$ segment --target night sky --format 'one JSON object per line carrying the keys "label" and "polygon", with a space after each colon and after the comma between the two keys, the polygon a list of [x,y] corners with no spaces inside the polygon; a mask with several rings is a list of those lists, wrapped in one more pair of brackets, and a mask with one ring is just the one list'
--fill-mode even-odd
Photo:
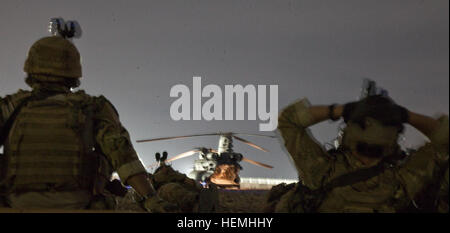
{"label": "night sky", "polygon": [[[169,97],[170,88],[178,83],[192,86],[192,76],[202,76],[202,84],[231,85],[279,85],[279,109],[302,97],[306,97],[314,104],[346,103],[358,99],[363,78],[370,78],[386,89],[397,103],[413,111],[433,116],[439,113],[449,113],[449,0],[414,0],[394,1],[390,0],[294,1],[277,0],[177,1],[36,1],[2,0],[0,7],[0,96],[14,93],[18,89],[29,89],[24,82],[23,64],[28,50],[34,41],[49,34],[46,29],[51,16],[77,20],[83,29],[83,37],[74,41],[82,56],[83,76],[81,88],[93,95],[104,95],[114,104],[133,141],[149,138],[224,131],[273,134],[276,132],[258,132],[259,121],[172,121],[169,113],[170,105],[175,99]],[[270,153],[260,152],[239,142],[235,142],[235,150],[252,159],[273,165],[274,169],[270,170],[243,163],[242,177],[297,178],[297,173],[278,140],[242,136],[268,149]],[[167,150],[170,156],[201,146],[217,148],[218,136],[193,138],[133,145],[145,164],[154,163],[154,152]],[[336,135],[339,123],[325,122],[311,129],[320,142],[331,142]],[[424,136],[407,126],[404,145],[414,147],[424,143]],[[177,170],[189,172],[195,156],[172,163]]]}

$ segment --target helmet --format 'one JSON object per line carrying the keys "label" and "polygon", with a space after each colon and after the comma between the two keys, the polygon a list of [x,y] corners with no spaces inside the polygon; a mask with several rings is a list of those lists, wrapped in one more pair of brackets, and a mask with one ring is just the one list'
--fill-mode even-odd
{"label": "helmet", "polygon": [[34,74],[49,75],[67,78],[80,78],[82,75],[80,55],[76,47],[68,40],[60,36],[52,36],[48,37],[45,37],[35,42],[30,48],[24,67],[24,71],[29,74]]}

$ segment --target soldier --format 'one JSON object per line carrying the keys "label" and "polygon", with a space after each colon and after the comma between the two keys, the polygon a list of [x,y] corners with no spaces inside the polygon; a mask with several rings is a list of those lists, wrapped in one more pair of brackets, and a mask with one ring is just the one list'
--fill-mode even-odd
{"label": "soldier", "polygon": [[198,207],[201,188],[200,184],[194,180],[189,178],[185,175],[175,170],[169,165],[162,162],[158,168],[150,178],[156,190],[158,195],[163,199],[168,201],[172,203],[176,203],[179,207],[182,212],[198,212]]}
{"label": "soldier", "polygon": [[[439,210],[448,211],[448,138],[449,133],[448,116],[444,116],[436,119],[409,111],[397,105],[388,98],[376,95],[368,97],[359,101],[343,105],[317,106],[311,106],[306,99],[297,102],[284,109],[280,115],[278,128],[284,140],[285,146],[293,160],[299,173],[300,182],[293,188],[289,190],[281,190],[284,194],[276,204],[274,208],[276,212],[400,212],[404,210],[411,204],[416,204],[418,194],[426,187],[436,179],[443,180],[440,186],[439,197],[447,196],[446,207],[438,206]],[[335,150],[327,152],[314,139],[309,132],[308,127],[329,119],[336,121],[342,117],[346,124],[340,146]],[[429,138],[430,142],[421,147],[405,160],[402,152],[397,142],[399,135],[403,130],[403,123],[410,124]],[[446,179],[435,175],[443,174],[447,170]]]}
{"label": "soldier", "polygon": [[159,152],[155,154],[156,159],[160,166],[155,170],[154,174],[149,174],[152,183],[157,191],[157,193],[161,198],[170,202],[171,203],[176,203],[182,212],[188,213],[195,212],[215,212],[215,206],[218,202],[217,197],[217,188],[213,185],[207,188],[203,188],[200,183],[175,170],[172,166],[166,164],[166,160],[168,155],[167,152],[163,152],[162,158]]}
{"label": "soldier", "polygon": [[33,44],[29,51],[24,67],[27,76],[25,82],[31,87],[31,91],[20,90],[13,94],[0,99],[0,124],[4,154],[0,156],[0,195],[6,207],[25,209],[112,209],[113,203],[110,193],[105,189],[113,171],[117,172],[122,182],[133,187],[143,198],[143,205],[149,212],[167,212],[174,211],[174,205],[168,203],[159,198],[148,179],[146,171],[139,159],[131,143],[129,134],[119,121],[119,115],[111,103],[103,96],[90,96],[81,90],[73,93],[72,89],[78,87],[82,76],[79,52],[71,41],[60,36],[43,37]]}

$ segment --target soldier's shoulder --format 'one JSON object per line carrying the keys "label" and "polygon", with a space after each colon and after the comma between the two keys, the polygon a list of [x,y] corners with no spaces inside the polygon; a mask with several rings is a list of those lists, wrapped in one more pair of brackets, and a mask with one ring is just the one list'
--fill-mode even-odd
{"label": "soldier's shoulder", "polygon": [[90,107],[97,108],[95,96],[90,95],[88,94],[83,90],[79,90],[75,92],[72,92],[66,95],[69,101],[79,106],[82,106],[82,108]]}
{"label": "soldier's shoulder", "polygon": [[18,91],[12,94],[7,95],[4,97],[0,98],[0,118],[4,117],[5,118],[9,117],[11,113],[13,113],[17,106],[19,106],[24,100],[30,96],[31,96],[31,91],[28,91],[20,89]]}
{"label": "soldier's shoulder", "polygon": [[1,102],[8,102],[8,104],[16,105],[19,102],[23,99],[28,97],[31,96],[31,91],[20,89],[19,90],[12,94],[9,94],[2,98],[1,97]]}
{"label": "soldier's shoulder", "polygon": [[106,105],[110,105],[113,106],[113,105],[105,96],[101,95],[95,96],[97,95],[91,95],[85,92],[87,91],[84,90],[79,90],[77,91],[72,93],[71,96],[72,98],[77,99],[81,101],[91,102],[96,105],[100,107],[102,107]]}
{"label": "soldier's shoulder", "polygon": [[31,96],[31,91],[28,90],[18,89],[15,93],[7,95],[6,97],[8,97],[12,99],[21,99],[26,97]]}
{"label": "soldier's shoulder", "polygon": [[29,96],[31,95],[31,91],[29,90],[18,89],[16,93],[12,94],[14,95],[21,96]]}
{"label": "soldier's shoulder", "polygon": [[117,116],[119,115],[117,110],[110,100],[103,95],[94,96],[86,94],[82,89],[79,94],[80,95],[88,96],[89,100],[90,101],[95,105],[97,109],[112,109],[112,110]]}

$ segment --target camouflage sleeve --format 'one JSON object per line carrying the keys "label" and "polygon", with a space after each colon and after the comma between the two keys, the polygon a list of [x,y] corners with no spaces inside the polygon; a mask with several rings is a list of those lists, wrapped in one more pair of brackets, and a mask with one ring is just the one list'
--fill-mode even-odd
{"label": "camouflage sleeve", "polygon": [[410,159],[399,169],[399,174],[404,183],[409,196],[412,198],[416,196],[425,186],[431,182],[437,172],[448,162],[449,144],[449,125],[448,116],[439,117],[440,127],[430,135],[430,142],[419,148],[416,152],[412,154]]}
{"label": "camouflage sleeve", "polygon": [[307,128],[307,127],[311,125],[313,120],[311,114],[308,109],[309,105],[307,99],[303,99],[287,107],[280,113],[278,125],[278,129],[283,138],[285,147],[289,153],[299,173],[299,176],[305,185],[311,188],[318,188],[321,184],[327,173],[331,167],[331,162],[329,157],[322,147],[313,137]]}
{"label": "camouflage sleeve", "polygon": [[120,122],[118,114],[113,105],[104,97],[102,96],[95,99],[98,107],[94,118],[95,122],[95,137],[97,144],[112,164],[113,168],[118,174],[121,180],[125,183],[130,176],[146,172],[145,168],[139,159],[137,154],[132,145],[129,134]]}

